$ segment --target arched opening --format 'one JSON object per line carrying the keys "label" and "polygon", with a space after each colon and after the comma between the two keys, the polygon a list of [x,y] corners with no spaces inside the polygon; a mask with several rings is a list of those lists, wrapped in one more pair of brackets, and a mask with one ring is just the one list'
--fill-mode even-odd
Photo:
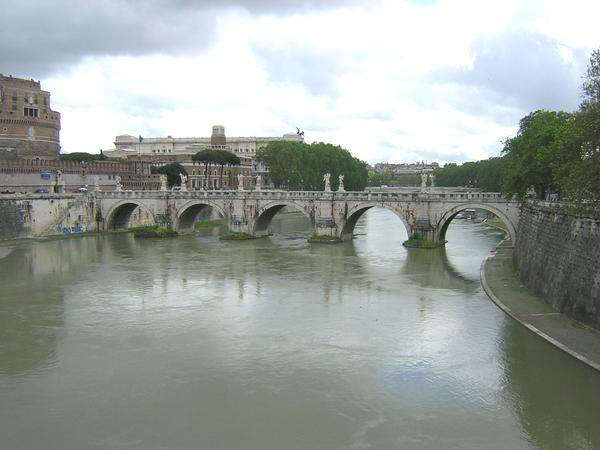
{"label": "arched opening", "polygon": [[[446,212],[438,222],[437,233],[437,242],[445,242],[448,229],[453,220],[457,218],[463,219],[474,223],[484,221],[482,220],[492,218],[490,214],[500,222],[495,227],[503,229],[514,243],[516,236],[516,228],[506,214],[498,208],[489,205],[481,204],[469,204],[467,205],[459,205]],[[485,212],[488,216],[484,217],[481,212]]]}
{"label": "arched opening", "polygon": [[194,203],[183,206],[180,211],[177,218],[176,229],[180,234],[185,233],[191,233],[197,228],[207,227],[220,225],[225,216],[224,212],[220,209],[208,203]]}
{"label": "arched opening", "polygon": [[150,212],[143,208],[138,203],[128,202],[117,206],[108,214],[107,227],[107,231],[125,231],[132,226],[145,225],[151,225],[155,223],[154,218]]}
{"label": "arched opening", "polygon": [[395,210],[391,208],[381,207],[380,205],[372,204],[368,204],[366,205],[362,204],[348,211],[347,212],[347,219],[344,227],[342,231],[341,239],[345,241],[353,238],[355,229],[359,221],[367,211],[372,210],[370,209],[389,211],[393,213],[398,218],[399,218],[403,225],[406,233],[408,236],[408,230],[410,229],[404,217],[403,217]]}
{"label": "arched opening", "polygon": [[276,231],[280,234],[305,230],[308,237],[314,230],[314,220],[300,207],[292,203],[279,204],[269,205],[259,212],[254,229],[254,235],[258,237],[265,236],[272,234],[272,229]]}

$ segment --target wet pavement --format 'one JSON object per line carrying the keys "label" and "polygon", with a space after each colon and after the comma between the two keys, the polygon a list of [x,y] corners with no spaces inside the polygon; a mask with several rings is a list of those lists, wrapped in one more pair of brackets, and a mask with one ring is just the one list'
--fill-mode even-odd
{"label": "wet pavement", "polygon": [[512,261],[513,247],[510,241],[505,241],[496,248],[495,252],[483,262],[481,270],[481,282],[488,296],[505,312],[526,327],[544,339],[555,345],[581,361],[600,371],[600,332],[578,322],[558,312],[522,284],[518,278]]}

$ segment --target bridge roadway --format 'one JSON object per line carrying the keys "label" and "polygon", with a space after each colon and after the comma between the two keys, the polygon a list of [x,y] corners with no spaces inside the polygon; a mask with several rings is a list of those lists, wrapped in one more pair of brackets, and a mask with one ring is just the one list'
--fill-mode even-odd
{"label": "bridge roadway", "polygon": [[271,218],[285,206],[305,215],[314,228],[315,235],[347,240],[352,238],[354,228],[359,218],[370,208],[379,207],[388,209],[395,213],[405,226],[409,237],[416,234],[437,244],[444,243],[448,225],[457,214],[466,209],[476,208],[486,210],[493,213],[506,224],[513,242],[516,241],[520,209],[520,203],[507,200],[497,193],[453,191],[446,189],[426,188],[395,191],[339,192],[263,190],[245,191],[147,191],[93,192],[86,195],[94,204],[96,228],[105,231],[117,231],[126,229],[131,223],[157,224],[170,226],[180,233],[192,232],[195,219],[206,208],[211,208],[224,218],[230,231],[241,232],[257,237],[268,235]]}

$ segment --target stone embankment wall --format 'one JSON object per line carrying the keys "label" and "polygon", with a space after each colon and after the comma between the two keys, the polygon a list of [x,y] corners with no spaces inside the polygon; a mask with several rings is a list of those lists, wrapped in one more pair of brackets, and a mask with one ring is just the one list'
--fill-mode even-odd
{"label": "stone embankment wall", "polygon": [[77,233],[95,230],[94,214],[95,208],[93,201],[84,195],[69,195],[65,196],[43,195],[33,195],[0,196],[0,240]]}
{"label": "stone embankment wall", "polygon": [[514,262],[522,281],[537,294],[541,296],[557,310],[595,328],[600,330],[600,214],[575,215],[559,205],[524,205],[521,215],[514,255]]}

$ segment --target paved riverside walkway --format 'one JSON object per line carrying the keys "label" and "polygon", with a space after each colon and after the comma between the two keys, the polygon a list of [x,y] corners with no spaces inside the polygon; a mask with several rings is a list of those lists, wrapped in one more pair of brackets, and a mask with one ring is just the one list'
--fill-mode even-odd
{"label": "paved riverside walkway", "polygon": [[494,254],[490,256],[482,263],[481,272],[481,280],[484,290],[494,303],[506,313],[538,335],[585,363],[600,371],[600,332],[584,325],[558,312],[522,285],[521,281],[517,278],[512,261],[513,247],[510,241],[504,241],[497,248]]}

